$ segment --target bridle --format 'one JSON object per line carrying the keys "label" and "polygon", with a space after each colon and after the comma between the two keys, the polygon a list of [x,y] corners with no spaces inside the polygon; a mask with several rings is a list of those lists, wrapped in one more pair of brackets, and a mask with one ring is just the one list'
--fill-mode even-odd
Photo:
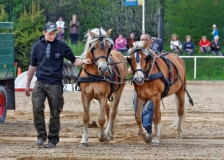
{"label": "bridle", "polygon": [[[101,32],[100,28],[99,30],[99,35],[94,37],[89,43],[89,45],[92,57],[93,57],[93,61],[97,66],[97,61],[102,58],[104,58],[108,64],[108,57],[113,47],[114,43],[112,39],[107,37],[106,35],[102,35]],[[95,46],[98,42],[99,40],[100,42],[100,49],[103,50],[105,49],[105,44],[106,42],[109,46],[109,48],[106,56],[101,56],[95,57],[94,53],[95,47]]]}
{"label": "bridle", "polygon": [[[151,73],[154,63],[155,59],[155,57],[153,56],[151,51],[143,47],[140,47],[136,46],[133,50],[131,49],[129,50],[127,58],[127,61],[132,70],[132,74],[134,75],[135,73],[139,71],[143,72],[143,73],[145,76],[146,78],[146,74],[149,73],[148,76],[149,77]],[[150,63],[150,66],[148,70],[138,69],[134,70],[132,64],[131,65],[132,59],[130,57],[131,54],[135,54],[136,56],[136,63],[139,63],[140,61],[139,51],[140,51],[144,52],[142,53],[146,55],[145,62],[146,66],[145,64],[145,69],[146,69],[148,64],[151,59],[153,59],[152,63]]]}

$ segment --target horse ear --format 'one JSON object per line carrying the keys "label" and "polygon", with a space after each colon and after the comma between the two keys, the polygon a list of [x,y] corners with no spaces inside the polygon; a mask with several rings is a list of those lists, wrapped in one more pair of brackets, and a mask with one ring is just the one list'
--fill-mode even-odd
{"label": "horse ear", "polygon": [[89,35],[93,38],[94,37],[94,33],[89,30],[88,31]]}
{"label": "horse ear", "polygon": [[108,38],[111,33],[112,29],[109,29],[106,33],[106,34]]}

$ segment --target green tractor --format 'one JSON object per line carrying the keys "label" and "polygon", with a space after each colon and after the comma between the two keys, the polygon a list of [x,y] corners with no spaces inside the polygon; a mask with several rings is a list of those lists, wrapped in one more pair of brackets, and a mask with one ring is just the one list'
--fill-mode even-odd
{"label": "green tractor", "polygon": [[[13,28],[13,22],[0,22],[0,123],[4,123],[5,119],[6,119],[7,109],[15,109],[15,88],[14,81],[16,76],[16,72],[13,71],[15,70],[14,63],[14,35],[11,31]],[[11,30],[10,31],[10,33],[3,33],[7,30]]]}

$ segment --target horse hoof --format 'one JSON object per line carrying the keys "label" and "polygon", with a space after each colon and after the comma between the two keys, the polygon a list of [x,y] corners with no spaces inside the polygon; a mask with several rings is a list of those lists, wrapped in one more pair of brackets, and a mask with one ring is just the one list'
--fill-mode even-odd
{"label": "horse hoof", "polygon": [[150,134],[146,134],[146,137],[145,142],[147,143],[151,143],[152,142],[152,138]]}
{"label": "horse hoof", "polygon": [[152,140],[152,145],[155,145],[156,146],[160,144],[159,140],[157,138]]}
{"label": "horse hoof", "polygon": [[112,141],[114,139],[113,136],[109,136],[109,139],[107,140]]}
{"label": "horse hoof", "polygon": [[99,141],[101,142],[105,142],[107,139],[107,137],[106,139],[104,135],[104,137],[100,136],[98,136]]}
{"label": "horse hoof", "polygon": [[88,144],[86,143],[80,143],[80,146],[83,147],[88,147]]}

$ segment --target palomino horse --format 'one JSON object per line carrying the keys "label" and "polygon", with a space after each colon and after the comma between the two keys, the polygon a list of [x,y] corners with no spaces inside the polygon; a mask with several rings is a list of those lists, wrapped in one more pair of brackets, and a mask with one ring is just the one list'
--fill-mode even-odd
{"label": "palomino horse", "polygon": [[[82,102],[84,109],[83,119],[84,127],[84,133],[80,142],[81,146],[87,146],[88,134],[88,126],[90,119],[89,115],[90,103],[92,99],[97,99],[100,104],[100,112],[99,116],[98,123],[100,127],[100,132],[98,138],[100,142],[107,141],[111,140],[113,137],[114,127],[114,122],[117,111],[117,108],[120,100],[121,94],[125,85],[125,79],[127,79],[127,66],[126,61],[123,55],[116,51],[112,50],[114,43],[112,39],[108,38],[111,32],[111,30],[106,31],[101,28],[97,28],[88,31],[86,35],[87,40],[84,52],[83,52],[82,56],[89,58],[93,61],[93,64],[84,65],[81,71],[77,81],[80,87],[81,93]],[[107,127],[104,132],[105,117],[105,113],[107,116]],[[108,98],[111,102],[110,107],[108,104]]]}
{"label": "palomino horse", "polygon": [[133,75],[134,87],[137,93],[137,107],[135,117],[137,123],[140,129],[140,132],[144,139],[147,143],[151,142],[151,137],[144,129],[142,125],[142,111],[144,106],[148,100],[152,101],[154,105],[154,111],[153,120],[155,128],[155,136],[152,141],[153,144],[160,144],[160,123],[161,119],[160,102],[162,98],[174,94],[176,95],[178,102],[176,102],[178,114],[177,128],[178,132],[177,131],[178,137],[182,137],[182,127],[186,114],[185,95],[185,91],[189,97],[190,102],[193,106],[193,102],[185,87],[186,85],[186,77],[185,66],[184,62],[180,57],[175,54],[162,54],[158,55],[151,50],[147,49],[148,44],[141,41],[137,41],[139,42],[135,42],[128,52],[128,56],[127,60],[132,69]]}

